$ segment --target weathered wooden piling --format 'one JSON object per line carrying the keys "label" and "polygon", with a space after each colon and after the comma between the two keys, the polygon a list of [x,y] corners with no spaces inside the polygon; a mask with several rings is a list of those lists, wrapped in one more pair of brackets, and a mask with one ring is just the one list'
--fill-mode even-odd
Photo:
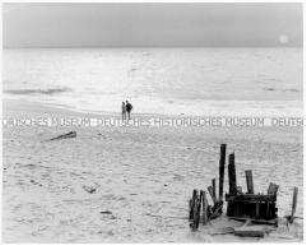
{"label": "weathered wooden piling", "polygon": [[200,195],[201,202],[202,208],[202,222],[203,224],[207,224],[208,220],[207,211],[208,213],[208,203],[206,195],[206,192],[201,190]]}
{"label": "weathered wooden piling", "polygon": [[201,202],[200,198],[198,194],[198,190],[194,189],[193,192],[192,198],[190,200],[190,204],[189,202],[190,207],[190,211],[189,216],[190,222],[191,220],[190,226],[194,231],[198,229],[200,220],[200,216]]}
{"label": "weathered wooden piling", "polygon": [[251,170],[247,170],[245,171],[246,175],[247,189],[247,194],[254,194],[254,188],[253,181],[252,172]]}
{"label": "weathered wooden piling", "polygon": [[190,220],[194,219],[194,213],[195,209],[194,211],[196,201],[198,194],[198,190],[194,189],[193,192],[191,200],[190,198],[189,207],[190,212],[189,214],[189,218]]}
{"label": "weathered wooden piling", "polygon": [[194,215],[194,229],[198,229],[200,221],[200,217],[201,203],[199,196],[197,196],[195,204]]}
{"label": "weathered wooden piling", "polygon": [[212,179],[212,186],[213,190],[212,188],[213,194],[213,195],[215,198],[217,202],[216,186],[216,179],[214,179],[216,178]]}
{"label": "weathered wooden piling", "polygon": [[298,187],[294,187],[293,197],[292,210],[290,220],[289,218],[289,223],[293,223],[294,217],[296,210],[297,205],[297,201]]}
{"label": "weathered wooden piling", "polygon": [[236,174],[235,161],[235,157],[234,153],[233,153],[229,155],[228,173],[229,185],[229,194],[232,195],[236,195],[237,193],[237,189]]}
{"label": "weathered wooden piling", "polygon": [[[204,202],[204,191],[202,190],[200,190],[200,201],[201,209],[202,211],[204,204],[203,206]],[[200,213],[201,215],[201,212]],[[201,223],[201,220],[200,221]]]}
{"label": "weathered wooden piling", "polygon": [[206,192],[204,192],[204,202],[205,206],[204,204],[205,209],[203,209],[203,219],[205,223],[205,224],[209,221],[208,219],[208,215],[209,207],[207,197]]}
{"label": "weathered wooden piling", "polygon": [[223,201],[223,190],[224,176],[224,172],[226,157],[226,144],[221,144],[220,148],[220,152],[219,169],[219,201]]}

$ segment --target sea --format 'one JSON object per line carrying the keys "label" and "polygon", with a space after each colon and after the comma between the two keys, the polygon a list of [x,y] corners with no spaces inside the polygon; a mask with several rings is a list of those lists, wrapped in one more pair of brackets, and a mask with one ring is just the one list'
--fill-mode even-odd
{"label": "sea", "polygon": [[81,112],[98,112],[120,113],[122,101],[129,100],[133,103],[135,113],[182,115],[227,115],[296,116],[302,114],[302,103],[303,81],[302,75],[303,61],[301,48],[278,48],[85,48],[3,49],[3,94],[4,98],[20,100],[21,99],[41,104],[42,103]]}

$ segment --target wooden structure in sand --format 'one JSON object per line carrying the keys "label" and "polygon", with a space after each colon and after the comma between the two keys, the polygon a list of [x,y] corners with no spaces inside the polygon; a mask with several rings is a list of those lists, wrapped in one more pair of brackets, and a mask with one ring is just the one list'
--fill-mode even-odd
{"label": "wooden structure in sand", "polygon": [[[225,196],[225,200],[227,203],[227,209],[226,214],[230,219],[234,219],[251,223],[277,225],[277,206],[276,208],[277,193],[279,186],[273,183],[270,184],[266,194],[254,194],[254,188],[252,172],[251,170],[245,171],[246,175],[247,190],[244,194],[241,187],[237,185],[236,174],[235,157],[234,153],[229,155],[228,171],[229,191]],[[218,217],[222,214],[224,201],[223,200],[224,173],[225,169],[226,153],[226,145],[222,144],[220,148],[219,173],[219,197],[216,193],[216,179],[212,179],[212,185],[207,188],[208,192],[212,199],[213,205],[208,205],[207,195],[204,190],[193,190],[192,197],[189,202],[190,209],[189,216],[191,229],[195,230],[199,227],[199,223],[207,224],[209,221]],[[237,235],[256,236],[263,236],[263,233],[259,232],[243,232],[237,230],[235,234]]]}
{"label": "wooden structure in sand", "polygon": [[231,217],[242,218],[246,218],[276,222],[277,214],[277,209],[276,205],[277,193],[279,186],[271,182],[266,194],[254,194],[254,186],[253,182],[252,171],[250,170],[245,171],[246,174],[247,192],[245,193],[242,192],[241,187],[237,187],[236,180],[235,158],[234,153],[229,155],[228,176],[229,174],[229,192],[226,196],[227,206],[227,216]]}

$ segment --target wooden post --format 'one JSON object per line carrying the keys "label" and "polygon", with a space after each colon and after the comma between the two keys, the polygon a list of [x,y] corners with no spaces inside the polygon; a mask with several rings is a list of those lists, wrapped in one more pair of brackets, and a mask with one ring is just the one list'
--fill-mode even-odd
{"label": "wooden post", "polygon": [[198,194],[198,190],[194,189],[193,191],[192,198],[190,201],[189,205],[190,207],[190,211],[189,218],[190,220],[194,219],[194,214],[195,210],[194,209],[196,201]]}
{"label": "wooden post", "polygon": [[298,191],[298,187],[294,187],[293,200],[292,207],[292,211],[291,216],[289,222],[290,223],[292,223],[294,219],[294,215],[296,211],[297,203],[297,197]]}
{"label": "wooden post", "polygon": [[193,201],[191,198],[189,201],[189,220],[192,220],[193,216]]}
{"label": "wooden post", "polygon": [[[200,190],[200,203],[201,209],[201,211],[203,206],[204,208],[204,191],[202,190]],[[203,216],[201,221],[201,219],[200,218],[200,222],[203,220]],[[200,213],[201,215],[201,212]]]}
{"label": "wooden post", "polygon": [[200,214],[201,219],[200,222],[203,222],[201,223],[206,224],[208,220],[207,215],[208,204],[207,201],[206,196],[206,192],[202,190],[200,192],[201,211],[200,213],[201,215]]}
{"label": "wooden post", "polygon": [[197,196],[195,204],[194,221],[194,228],[197,229],[198,229],[200,220],[200,214],[201,202],[199,196]]}
{"label": "wooden post", "polygon": [[229,194],[232,195],[236,195],[237,193],[236,173],[235,162],[235,157],[234,153],[233,153],[229,155],[228,173],[229,183]]}
{"label": "wooden post", "polygon": [[220,152],[219,169],[219,201],[222,201],[223,199],[223,190],[224,176],[224,172],[226,157],[226,144],[221,144],[220,148]]}
{"label": "wooden post", "polygon": [[213,188],[214,187],[210,186],[207,188],[211,197],[213,201],[214,205],[216,204],[217,200],[213,193]]}
{"label": "wooden post", "polygon": [[245,171],[246,175],[247,189],[247,193],[250,194],[254,194],[254,188],[252,175],[252,171],[251,170],[247,170]]}
{"label": "wooden post", "polygon": [[208,220],[208,214],[207,216],[208,212],[208,203],[206,195],[206,193],[204,190],[203,195],[203,224],[207,224]]}
{"label": "wooden post", "polygon": [[192,229],[194,231],[198,229],[200,218],[200,212],[201,202],[200,198],[198,194],[198,190],[194,189],[193,191],[193,195],[191,200],[190,201],[190,213],[189,217],[191,222],[190,225],[190,226]]}
{"label": "wooden post", "polygon": [[216,201],[217,201],[216,188],[216,179],[214,179],[216,178],[212,179],[212,187],[213,195]]}

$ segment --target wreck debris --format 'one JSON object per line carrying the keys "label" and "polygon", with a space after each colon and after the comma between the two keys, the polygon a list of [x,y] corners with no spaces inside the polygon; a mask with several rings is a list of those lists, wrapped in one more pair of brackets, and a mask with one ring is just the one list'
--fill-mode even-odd
{"label": "wreck debris", "polygon": [[225,164],[226,156],[226,144],[221,144],[220,151],[219,169],[219,201],[222,201],[223,199],[223,193],[224,175]]}
{"label": "wreck debris", "polygon": [[298,188],[296,187],[294,187],[293,194],[292,208],[291,213],[290,215],[286,215],[285,217],[287,220],[287,226],[289,229],[289,224],[292,224],[294,220],[294,219],[298,218],[302,219],[303,218],[294,216],[296,211],[297,204],[297,200]]}
{"label": "wreck debris", "polygon": [[203,224],[206,224],[208,221],[208,201],[206,196],[206,192],[205,191],[201,191],[202,197],[201,201],[203,209],[202,207],[202,220]]}
{"label": "wreck debris", "polygon": [[200,218],[201,205],[201,201],[200,197],[198,193],[198,190],[193,190],[193,195],[191,200],[190,201],[190,210],[189,219],[193,221],[190,225],[190,226],[192,229],[193,230],[197,230],[199,226]]}
{"label": "wreck debris", "polygon": [[247,190],[247,194],[254,194],[254,186],[253,181],[252,172],[251,170],[247,170],[245,171],[246,175]]}
{"label": "wreck debris", "polygon": [[296,210],[297,204],[297,200],[298,188],[296,187],[294,187],[293,199],[292,208],[291,216],[289,220],[289,223],[293,223],[294,217]]}
{"label": "wreck debris", "polygon": [[232,195],[236,195],[237,193],[236,173],[235,162],[235,157],[234,153],[233,153],[229,155],[228,176],[229,182],[229,194]]}
{"label": "wreck debris", "polygon": [[76,138],[77,134],[76,131],[71,131],[65,134],[60,135],[56,137],[50,139],[50,141],[54,140],[58,140],[72,138]]}
{"label": "wreck debris", "polygon": [[217,199],[215,195],[215,193],[212,186],[210,186],[207,188],[212,200],[213,200],[213,203],[216,204],[217,203]]}
{"label": "wreck debris", "polygon": [[212,179],[212,187],[213,195],[215,199],[215,201],[217,196],[216,195],[216,179],[214,179],[216,178]]}
{"label": "wreck debris", "polygon": [[[254,195],[254,188],[252,174],[251,170],[245,171],[246,175],[247,189],[247,193],[233,194],[232,186],[233,189],[233,184],[230,183],[236,181],[230,178],[229,179],[229,194],[226,194],[226,201],[228,202],[227,209],[227,216],[248,218],[257,219],[271,220],[277,218],[277,214],[276,201],[278,186],[272,183],[271,182],[266,195],[262,194]],[[233,170],[235,165],[234,159],[235,158],[231,157],[231,163]],[[237,174],[233,172],[230,177],[234,178]]]}
{"label": "wreck debris", "polygon": [[[189,204],[190,211],[189,215],[189,219],[191,223],[190,226],[193,230],[197,230],[201,220],[203,224],[207,224],[209,221],[218,217],[222,214],[223,210],[223,187],[224,177],[225,159],[226,145],[222,144],[220,148],[219,174],[220,174],[219,178],[219,199],[217,198],[216,189],[215,179],[212,179],[212,185],[207,188],[210,195],[213,201],[213,206],[209,205],[206,196],[206,192],[200,189],[200,196],[198,190],[193,190],[192,198],[190,199]],[[222,195],[220,195],[221,190]]]}
{"label": "wreck debris", "polygon": [[[278,209],[276,204],[279,185],[271,182],[267,190],[267,193],[261,193],[255,194],[253,179],[252,170],[246,170],[245,172],[247,191],[243,192],[242,187],[237,185],[237,179],[235,161],[235,153],[230,153],[228,160],[228,176],[229,188],[228,193],[225,194],[225,200],[227,204],[226,216],[230,219],[244,222],[243,226],[228,229],[215,233],[218,234],[226,234],[231,233],[237,236],[248,237],[264,237],[265,234],[275,229],[278,225]],[[209,205],[205,191],[201,190],[193,190],[192,197],[189,202],[190,209],[189,220],[193,231],[197,230],[199,226],[199,223],[208,224],[210,220],[220,217],[223,212],[223,195],[224,175],[226,152],[226,144],[222,144],[220,148],[219,173],[219,197],[216,193],[216,178],[212,179],[211,184],[207,189],[212,201],[213,205]],[[300,218],[294,216],[296,211],[298,188],[294,187],[291,215],[286,216],[288,223],[292,223],[295,218]],[[260,226],[257,225],[270,225],[275,226],[269,228]],[[254,224],[258,226],[251,226]]]}

